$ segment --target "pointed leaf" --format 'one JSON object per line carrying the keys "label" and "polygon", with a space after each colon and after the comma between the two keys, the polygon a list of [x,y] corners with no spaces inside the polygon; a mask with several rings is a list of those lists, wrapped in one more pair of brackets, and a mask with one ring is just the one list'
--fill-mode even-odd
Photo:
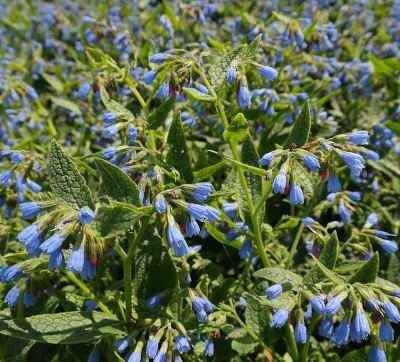
{"label": "pointed leaf", "polygon": [[117,201],[125,203],[132,204],[138,206],[142,206],[142,203],[140,199],[140,192],[136,184],[132,181],[130,177],[123,172],[120,168],[103,159],[96,158],[96,163],[99,169],[100,173],[102,177],[102,187],[106,195]]}
{"label": "pointed leaf", "polygon": [[311,126],[311,113],[309,101],[307,100],[304,104],[302,111],[298,118],[296,120],[286,143],[287,146],[294,144],[298,148],[302,146],[307,143],[309,137]]}
{"label": "pointed leaf", "polygon": [[79,116],[83,115],[82,114],[81,111],[79,107],[76,103],[73,102],[62,98],[56,97],[51,97],[52,102],[56,105],[66,109],[75,113]]}
{"label": "pointed leaf", "polygon": [[118,206],[113,207],[103,206],[98,209],[95,217],[90,227],[96,230],[101,236],[106,237],[110,237],[125,233],[127,231],[135,225],[138,219],[138,215],[130,209]]}
{"label": "pointed leaf", "polygon": [[351,283],[357,283],[355,282],[364,283],[370,283],[375,282],[379,269],[379,253],[375,252],[373,256],[366,262],[364,266],[359,269],[349,280],[348,282]]}
{"label": "pointed leaf", "polygon": [[94,209],[94,204],[89,187],[88,187],[84,178],[82,177],[72,159],[68,156],[67,156],[62,148],[57,142],[53,140],[50,145],[49,166],[49,170],[50,186],[55,196],[60,199],[73,208],[78,210],[85,206],[87,206]]}
{"label": "pointed leaf", "polygon": [[186,182],[191,183],[193,180],[193,176],[192,165],[186,141],[182,122],[180,112],[178,112],[175,116],[173,121],[169,130],[167,142],[168,146],[167,161],[170,165],[176,168],[180,173],[182,177]]}
{"label": "pointed leaf", "polygon": [[316,265],[322,273],[322,274],[333,282],[338,285],[344,284],[345,281],[334,272],[333,271],[329,269],[316,258],[311,253],[311,255],[314,260],[316,264]]}
{"label": "pointed leaf", "polygon": [[248,123],[243,113],[238,113],[232,120],[229,125],[228,129],[224,132],[223,136],[226,141],[232,141],[235,145],[239,142],[245,137],[248,132]]}
{"label": "pointed leaf", "polygon": [[209,95],[201,92],[195,88],[190,88],[184,87],[183,90],[192,98],[199,101],[204,101],[213,102],[216,100],[215,97]]}
{"label": "pointed leaf", "polygon": [[294,286],[302,284],[302,277],[290,271],[283,268],[277,267],[270,267],[264,268],[259,270],[254,273],[254,276],[265,279],[277,284],[288,283],[292,284]]}
{"label": "pointed leaf", "polygon": [[171,97],[165,102],[164,102],[151,113],[148,118],[148,129],[152,130],[156,129],[164,123],[168,116],[170,112],[174,107],[176,98],[175,97]]}
{"label": "pointed leaf", "polygon": [[109,112],[112,112],[116,114],[118,118],[124,119],[129,121],[134,119],[134,117],[132,113],[125,107],[119,103],[114,100],[111,99],[108,94],[104,86],[102,84],[100,88],[100,93],[101,99],[104,105]]}

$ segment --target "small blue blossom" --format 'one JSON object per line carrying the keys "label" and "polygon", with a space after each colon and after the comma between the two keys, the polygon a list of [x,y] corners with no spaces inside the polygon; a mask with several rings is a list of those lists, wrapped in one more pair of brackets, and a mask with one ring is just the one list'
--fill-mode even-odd
{"label": "small blue blossom", "polygon": [[266,154],[265,154],[258,162],[260,166],[268,166],[270,163],[275,157],[275,153],[274,152],[270,152]]}
{"label": "small blue blossom", "polygon": [[311,299],[311,305],[314,310],[315,311],[319,314],[322,315],[325,313],[326,309],[324,301],[320,298],[321,297],[316,296]]}
{"label": "small blue blossom", "polygon": [[9,290],[5,297],[4,302],[8,304],[11,308],[11,306],[16,306],[18,302],[20,294],[20,288],[16,286]]}
{"label": "small blue blossom", "polygon": [[148,85],[149,85],[153,82],[157,75],[157,72],[153,70],[151,70],[147,72],[142,76],[142,80]]}
{"label": "small blue blossom", "polygon": [[227,72],[226,77],[227,81],[230,83],[234,83],[236,80],[237,75],[236,68],[232,67],[230,67]]}
{"label": "small blue blossom", "polygon": [[395,323],[399,323],[400,321],[400,314],[397,308],[394,304],[389,301],[387,301],[383,304],[385,305],[385,310],[386,314],[391,321]]}
{"label": "small blue blossom", "polygon": [[367,338],[371,332],[368,320],[363,311],[361,310],[357,310],[356,314],[351,324],[350,331],[351,340],[357,343],[361,343],[361,341]]}
{"label": "small blue blossom", "polygon": [[175,254],[177,257],[181,257],[188,254],[189,253],[189,249],[187,244],[182,234],[179,229],[176,225],[171,225],[168,227],[167,234],[167,238],[170,245],[173,249]]}
{"label": "small blue blossom", "polygon": [[276,79],[278,75],[278,74],[277,70],[271,67],[267,66],[259,66],[258,69],[263,77],[270,81],[272,81]]}
{"label": "small blue blossom", "polygon": [[210,183],[206,182],[200,182],[202,183],[198,183],[194,184],[195,188],[193,192],[193,197],[196,201],[200,202],[204,202],[210,195],[212,192],[212,186]]}
{"label": "small blue blossom", "polygon": [[366,131],[362,130],[360,131],[356,131],[350,134],[348,138],[350,142],[351,142],[357,145],[364,145],[368,144],[369,140],[369,133]]}
{"label": "small blue blossom", "polygon": [[336,329],[334,334],[331,339],[333,343],[340,347],[341,346],[348,344],[350,333],[350,326],[347,322],[346,320],[342,320],[339,325]]}
{"label": "small blue blossom", "polygon": [[272,324],[275,328],[282,328],[283,326],[287,321],[289,314],[288,310],[283,308],[281,309],[280,309],[274,313],[271,320]]}
{"label": "small blue blossom", "polygon": [[205,348],[203,352],[203,355],[207,357],[212,357],[214,354],[214,345],[212,340],[211,339],[207,339],[203,342],[205,342]]}
{"label": "small blue blossom", "polygon": [[286,187],[286,174],[282,171],[278,173],[278,174],[274,179],[272,186],[273,192],[279,194],[284,194]]}
{"label": "small blue blossom", "polygon": [[384,250],[390,254],[394,254],[395,253],[398,251],[398,245],[393,241],[382,239],[381,238],[380,245]]}
{"label": "small blue blossom", "polygon": [[271,286],[265,291],[266,296],[271,300],[277,298],[283,291],[283,286],[280,284],[276,284]]}
{"label": "small blue blossom", "polygon": [[306,343],[307,337],[307,329],[304,323],[300,322],[296,324],[295,329],[295,337],[296,343],[302,343],[302,344]]}
{"label": "small blue blossom", "polygon": [[318,171],[319,167],[320,169],[320,164],[318,158],[312,155],[306,155],[308,156],[304,156],[303,160],[307,167],[309,169],[312,171]]}
{"label": "small blue blossom", "polygon": [[365,161],[362,156],[359,155],[355,153],[349,152],[342,152],[341,155],[342,158],[348,167],[349,167],[351,176],[354,177],[358,177],[360,176],[361,172],[365,166]]}
{"label": "small blue blossom", "polygon": [[83,224],[90,224],[93,220],[95,216],[95,212],[88,207],[86,206],[80,209],[78,216],[79,221]]}
{"label": "small blue blossom", "polygon": [[341,192],[342,188],[341,184],[337,175],[332,175],[328,177],[327,190],[329,193],[334,193]]}
{"label": "small blue blossom", "polygon": [[20,210],[22,213],[22,218],[25,219],[29,219],[33,218],[43,211],[42,205],[40,203],[34,202],[27,202],[20,204]]}
{"label": "small blue blossom", "polygon": [[392,327],[390,323],[388,322],[382,321],[380,324],[379,333],[379,337],[381,342],[388,342],[392,343],[394,340],[394,332]]}
{"label": "small blue blossom", "polygon": [[241,85],[239,91],[238,99],[240,106],[240,108],[244,109],[246,108],[250,108],[251,104],[251,98],[249,90],[247,86],[245,85]]}
{"label": "small blue blossom", "polygon": [[245,241],[241,247],[239,251],[239,256],[242,260],[247,259],[249,259],[251,256],[253,251],[252,246],[250,241]]}
{"label": "small blue blossom", "polygon": [[302,204],[304,203],[304,199],[303,192],[298,182],[295,181],[291,188],[289,197],[290,199],[290,203],[293,205]]}
{"label": "small blue blossom", "polygon": [[387,360],[385,353],[382,348],[376,347],[371,347],[369,351],[368,352],[368,362],[386,362]]}

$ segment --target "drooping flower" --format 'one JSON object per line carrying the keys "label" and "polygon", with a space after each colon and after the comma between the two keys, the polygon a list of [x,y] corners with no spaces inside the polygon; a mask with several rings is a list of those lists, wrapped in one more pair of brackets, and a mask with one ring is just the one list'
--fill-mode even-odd
{"label": "drooping flower", "polygon": [[160,214],[165,213],[166,209],[166,205],[164,197],[161,195],[162,196],[157,196],[155,203],[155,207],[156,211]]}
{"label": "drooping flower", "polygon": [[157,72],[153,70],[151,70],[147,72],[142,76],[142,80],[148,85],[150,85],[154,80],[157,75]]}
{"label": "drooping flower", "polygon": [[61,248],[63,242],[67,236],[67,235],[68,234],[59,232],[54,234],[41,244],[40,249],[47,255],[49,255],[56,251],[56,250]]}
{"label": "drooping flower", "polygon": [[169,85],[167,82],[163,82],[158,89],[156,95],[159,98],[163,99],[167,99],[168,98],[170,94]]}
{"label": "drooping flower", "polygon": [[349,211],[346,207],[342,201],[340,201],[339,204],[339,210],[338,208],[339,214],[340,216],[344,224],[345,224],[349,223],[351,219],[351,215]]}
{"label": "drooping flower", "polygon": [[295,337],[296,343],[302,343],[302,344],[306,343],[307,337],[307,329],[304,323],[302,322],[300,322],[296,324],[295,329]]}
{"label": "drooping flower", "polygon": [[21,204],[20,205],[20,210],[22,213],[22,218],[25,219],[29,219],[33,218],[43,211],[42,204],[35,202],[25,202]]}
{"label": "drooping flower", "polygon": [[287,321],[289,315],[289,311],[287,309],[281,308],[283,309],[280,309],[273,314],[271,321],[274,327],[277,328],[282,328],[283,326]]}
{"label": "drooping flower", "polygon": [[328,317],[322,321],[319,327],[319,334],[328,338],[331,338],[334,332],[334,325],[332,319]]}
{"label": "drooping flower", "polygon": [[230,67],[227,72],[226,77],[227,81],[230,83],[234,83],[236,80],[237,75],[236,68],[234,67]]}
{"label": "drooping flower", "polygon": [[327,302],[326,307],[326,312],[329,318],[333,316],[339,311],[341,304],[341,302],[339,298],[337,297],[333,297]]}
{"label": "drooping flower", "polygon": [[320,298],[321,297],[316,296],[311,299],[311,305],[314,310],[315,311],[319,314],[322,315],[325,313],[326,309],[324,301]]}
{"label": "drooping flower", "polygon": [[399,323],[400,321],[400,315],[399,311],[395,305],[391,302],[390,301],[386,301],[384,304],[385,306],[385,310],[386,314],[391,321],[395,323]]}
{"label": "drooping flower", "polygon": [[179,353],[183,354],[188,352],[190,350],[190,346],[188,338],[185,336],[179,335],[175,337],[175,341],[176,347]]}
{"label": "drooping flower", "polygon": [[268,166],[270,163],[275,157],[275,153],[273,152],[268,152],[270,153],[266,153],[258,162],[260,166]]}
{"label": "drooping flower", "polygon": [[398,246],[394,241],[382,239],[380,241],[380,246],[387,252],[391,254],[393,254],[398,251]]}
{"label": "drooping flower", "polygon": [[354,177],[358,177],[360,176],[361,172],[365,166],[365,161],[362,156],[359,155],[355,153],[349,152],[342,152],[341,155],[342,158],[348,167],[349,167],[351,176]]}
{"label": "drooping flower", "polygon": [[251,242],[247,240],[247,241],[244,242],[239,251],[239,255],[242,260],[245,259],[247,259],[251,257],[253,251],[252,247]]}
{"label": "drooping flower", "polygon": [[209,206],[210,205],[205,205],[205,208],[207,213],[207,217],[208,221],[212,224],[213,223],[218,219],[221,212],[213,207]]}
{"label": "drooping flower", "polygon": [[295,181],[291,188],[289,197],[291,205],[303,204],[304,202],[304,197],[303,192],[298,182]]}
{"label": "drooping flower", "polygon": [[277,70],[271,67],[267,66],[259,66],[258,69],[263,77],[265,77],[267,80],[272,81],[276,79],[278,75],[278,74]]}
{"label": "drooping flower", "polygon": [[187,210],[190,215],[191,216],[197,220],[201,222],[204,222],[207,217],[208,211],[207,213],[207,209],[205,206],[191,203],[187,204]]}
{"label": "drooping flower", "polygon": [[392,327],[390,323],[388,322],[382,321],[380,324],[379,333],[379,337],[381,342],[390,342],[390,343],[394,341],[394,332]]}
{"label": "drooping flower", "polygon": [[212,340],[211,339],[207,339],[203,342],[205,342],[205,348],[203,352],[203,355],[208,357],[212,357],[214,354],[214,345]]}
{"label": "drooping flower", "polygon": [[331,339],[333,343],[340,347],[340,346],[345,345],[348,343],[350,334],[350,327],[349,322],[348,324],[346,320],[342,320],[339,325],[336,329],[334,334]]}
{"label": "drooping flower", "polygon": [[242,84],[240,87],[238,98],[239,104],[240,104],[240,108],[244,109],[245,108],[250,108],[251,104],[251,99],[249,90],[247,86]]}
{"label": "drooping flower", "polygon": [[79,221],[83,224],[90,224],[93,220],[95,216],[95,212],[88,207],[86,206],[80,209],[78,216]]}
{"label": "drooping flower", "polygon": [[280,284],[276,284],[271,286],[265,291],[266,296],[270,299],[270,300],[278,297],[283,291],[283,286]]}
{"label": "drooping flower", "polygon": [[363,130],[359,131],[356,131],[350,134],[348,138],[349,141],[357,145],[364,145],[368,144],[369,140],[369,134],[367,131]]}
{"label": "drooping flower", "polygon": [[210,195],[212,192],[212,186],[210,183],[206,182],[202,182],[194,184],[195,188],[193,192],[193,197],[196,201],[200,202],[204,202]]}
{"label": "drooping flower", "polygon": [[117,340],[114,344],[114,346],[118,352],[118,353],[122,353],[128,348],[130,340],[130,337],[128,336],[121,338]]}
{"label": "drooping flower", "polygon": [[176,225],[171,225],[168,227],[167,234],[167,238],[170,245],[173,249],[176,256],[179,257],[183,257],[181,256],[186,255],[189,253],[189,249],[187,244],[182,234],[179,229]]}
{"label": "drooping flower", "polygon": [[11,308],[11,306],[15,306],[18,302],[20,294],[20,287],[19,287],[16,286],[9,290],[5,297],[4,302],[8,304]]}
{"label": "drooping flower", "polygon": [[328,177],[327,190],[329,193],[334,193],[341,192],[342,188],[341,184],[337,175],[332,175]]}
{"label": "drooping flower", "polygon": [[85,254],[84,256],[84,251],[82,246],[78,246],[80,247],[75,247],[72,251],[69,257],[67,264],[66,269],[75,273],[79,273],[82,272],[84,264]]}
{"label": "drooping flower", "polygon": [[357,310],[356,314],[351,324],[350,331],[350,335],[353,342],[359,343],[368,337],[371,331],[370,328],[369,323],[367,318],[362,310]]}
{"label": "drooping flower", "polygon": [[368,353],[368,362],[386,362],[387,360],[385,353],[382,348],[378,347],[371,347]]}
{"label": "drooping flower", "polygon": [[284,194],[286,187],[286,174],[282,171],[278,173],[278,174],[274,179],[272,186],[273,192],[277,194]]}
{"label": "drooping flower", "polygon": [[320,169],[320,164],[318,158],[312,155],[306,155],[308,156],[304,156],[303,160],[307,167],[309,169],[312,171],[318,171],[319,167]]}

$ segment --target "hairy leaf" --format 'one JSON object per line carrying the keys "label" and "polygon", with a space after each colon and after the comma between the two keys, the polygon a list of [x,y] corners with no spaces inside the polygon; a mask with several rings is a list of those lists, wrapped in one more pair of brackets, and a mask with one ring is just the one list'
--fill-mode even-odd
{"label": "hairy leaf", "polygon": [[296,147],[300,147],[307,143],[309,137],[311,126],[311,113],[309,101],[308,100],[304,103],[303,108],[301,113],[294,123],[292,130],[286,142],[287,146],[294,144]]}
{"label": "hairy leaf", "polygon": [[148,118],[148,128],[153,130],[158,128],[159,127],[164,123],[168,116],[170,112],[173,108],[175,104],[176,99],[175,97],[171,97],[165,102],[164,102],[158,107],[152,111]]}
{"label": "hairy leaf", "polygon": [[357,283],[355,282],[364,283],[369,283],[374,282],[377,276],[379,269],[379,253],[375,252],[373,256],[366,262],[364,266],[359,269],[349,280],[349,283]]}

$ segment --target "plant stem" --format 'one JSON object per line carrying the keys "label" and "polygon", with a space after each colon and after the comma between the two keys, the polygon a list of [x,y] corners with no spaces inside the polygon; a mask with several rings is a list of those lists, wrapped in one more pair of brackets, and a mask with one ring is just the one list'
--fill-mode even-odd
{"label": "plant stem", "polygon": [[290,268],[291,265],[293,260],[294,254],[296,250],[301,236],[304,228],[304,225],[302,221],[300,221],[300,224],[297,230],[297,232],[293,243],[291,247],[289,255],[286,263],[286,267],[289,268]]}
{"label": "plant stem", "polygon": [[300,356],[300,361],[303,362],[307,362],[308,353],[311,337],[313,333],[315,327],[318,323],[321,318],[317,315],[315,313],[312,317],[309,328],[308,327],[307,339],[306,343],[303,345]]}
{"label": "plant stem", "polygon": [[298,351],[296,343],[294,336],[294,332],[289,322],[288,321],[285,325],[285,328],[288,346],[289,353],[292,358],[294,361],[298,360]]}
{"label": "plant stem", "polygon": [[117,317],[110,311],[106,305],[99,301],[95,295],[90,291],[88,287],[71,272],[67,271],[66,274],[67,278],[82,290],[89,298],[94,300],[101,310],[112,318],[117,320]]}
{"label": "plant stem", "polygon": [[141,106],[145,111],[147,114],[147,105],[146,103],[137,89],[129,75],[126,78],[126,82],[129,87],[139,102]]}

